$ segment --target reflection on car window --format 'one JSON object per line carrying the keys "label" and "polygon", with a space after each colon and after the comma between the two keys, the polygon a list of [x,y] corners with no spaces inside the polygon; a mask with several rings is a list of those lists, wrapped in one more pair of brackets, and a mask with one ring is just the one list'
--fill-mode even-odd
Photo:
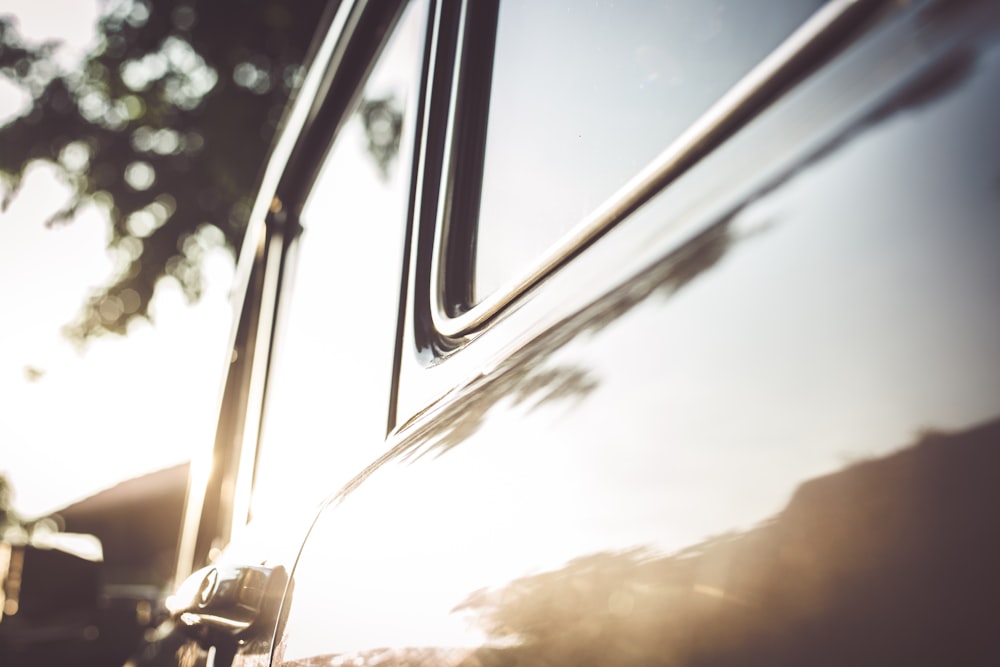
{"label": "reflection on car window", "polygon": [[504,0],[499,11],[473,280],[473,301],[477,303],[504,283],[521,275],[542,252],[625,183],[679,135],[822,4],[823,0],[788,0],[781,2],[754,0],[677,0],[657,2],[601,2]]}
{"label": "reflection on car window", "polygon": [[426,21],[426,3],[418,2],[405,12],[364,88],[359,104],[341,129],[301,214],[302,233],[292,249],[291,275],[285,276],[275,358],[270,378],[252,501],[253,515],[278,511],[292,502],[317,502],[373,456],[371,445],[385,438],[407,206],[413,124],[412,107],[418,100],[420,54]]}

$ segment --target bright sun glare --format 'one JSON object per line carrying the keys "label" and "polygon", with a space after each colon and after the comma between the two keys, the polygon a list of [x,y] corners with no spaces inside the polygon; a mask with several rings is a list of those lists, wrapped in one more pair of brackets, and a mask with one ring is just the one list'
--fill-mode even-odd
{"label": "bright sun glare", "polygon": [[[105,251],[109,233],[107,217],[95,206],[84,206],[69,224],[46,228],[44,222],[70,194],[54,169],[37,162],[26,174],[20,190],[0,219],[0,319],[4,324],[0,347],[0,470],[13,484],[15,510],[28,517],[44,514],[128,478],[187,460],[210,443],[231,319],[228,295],[234,265],[227,253],[219,249],[205,259],[205,293],[200,303],[188,306],[176,282],[161,280],[151,307],[155,323],[134,323],[127,338],[101,338],[79,351],[59,332],[74,316],[89,292],[108,278],[113,266]],[[22,37],[28,42],[63,41],[58,57],[62,66],[72,66],[94,42],[97,16],[105,4],[92,0],[5,0],[0,14],[13,15]],[[18,88],[0,76],[0,125],[23,112],[31,100]]]}

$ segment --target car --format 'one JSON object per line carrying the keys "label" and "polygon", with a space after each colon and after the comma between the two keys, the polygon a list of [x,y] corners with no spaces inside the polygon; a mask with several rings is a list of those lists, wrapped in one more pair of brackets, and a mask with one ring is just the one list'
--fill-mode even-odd
{"label": "car", "polygon": [[1000,4],[984,0],[575,2],[333,1],[320,26],[311,63],[266,169],[238,266],[237,313],[214,448],[193,465],[169,621],[131,664],[330,666],[683,665],[1000,665],[995,603],[1000,595],[1000,122]]}

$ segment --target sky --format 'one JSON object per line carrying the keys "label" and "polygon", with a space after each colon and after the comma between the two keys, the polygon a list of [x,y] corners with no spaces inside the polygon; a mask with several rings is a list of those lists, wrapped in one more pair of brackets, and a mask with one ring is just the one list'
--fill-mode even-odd
{"label": "sky", "polygon": [[[170,279],[160,282],[152,305],[153,322],[135,322],[127,336],[100,338],[80,350],[62,335],[61,328],[72,321],[91,290],[108,280],[113,265],[105,250],[109,236],[108,220],[95,206],[83,207],[70,223],[46,228],[45,221],[66,199],[70,192],[53,168],[35,162],[10,206],[0,214],[0,471],[14,486],[14,509],[28,518],[46,514],[123,480],[187,460],[210,446],[231,325],[229,294],[234,262],[222,249],[206,258],[206,290],[197,304],[187,304],[178,285]],[[69,68],[91,47],[102,3],[92,0],[0,0],[0,15],[14,15],[23,38],[32,42],[53,39],[63,41],[58,60]],[[0,77],[0,126],[23,111],[30,100],[14,86]]]}

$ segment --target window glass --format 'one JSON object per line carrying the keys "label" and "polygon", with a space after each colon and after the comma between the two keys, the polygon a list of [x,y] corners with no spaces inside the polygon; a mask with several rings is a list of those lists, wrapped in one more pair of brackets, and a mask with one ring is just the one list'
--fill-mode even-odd
{"label": "window glass", "polygon": [[252,503],[253,516],[274,512],[296,503],[317,503],[379,454],[376,445],[385,439],[406,222],[414,123],[426,13],[425,3],[416,3],[403,15],[363,90],[360,101],[338,134],[303,210],[301,235],[292,247],[279,313],[277,344],[268,388]]}
{"label": "window glass", "polygon": [[537,257],[645,166],[822,4],[824,0],[674,0],[584,3],[574,0],[503,0],[499,10],[474,267],[473,302],[478,301],[527,270]]}

